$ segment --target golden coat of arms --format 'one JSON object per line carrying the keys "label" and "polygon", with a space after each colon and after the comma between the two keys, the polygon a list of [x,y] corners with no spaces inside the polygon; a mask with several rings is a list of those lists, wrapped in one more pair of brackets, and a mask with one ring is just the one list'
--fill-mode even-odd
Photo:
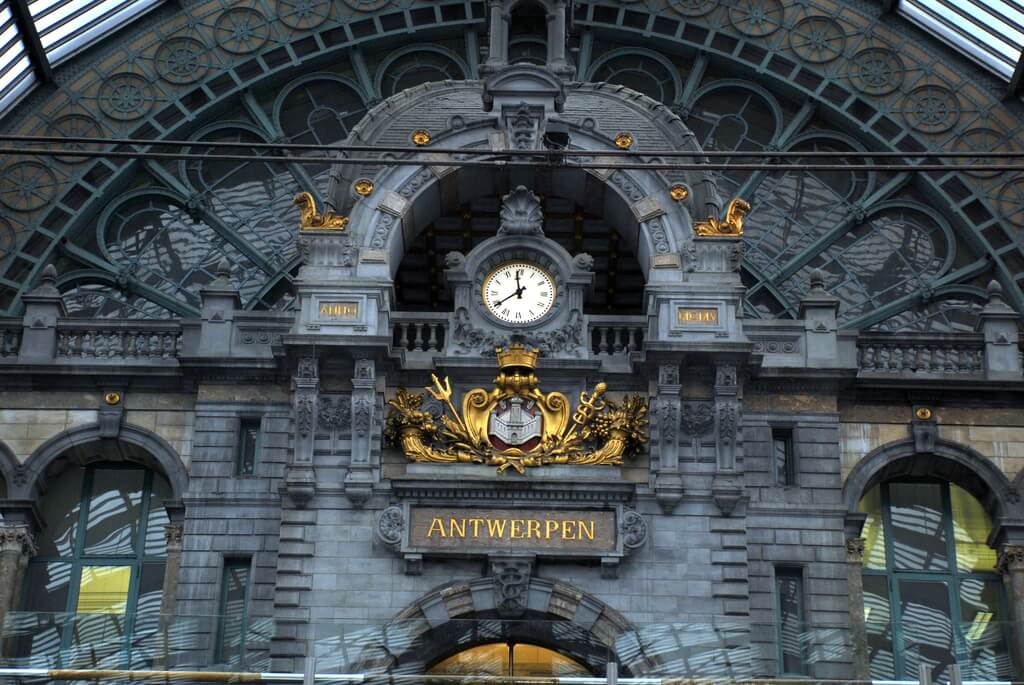
{"label": "golden coat of arms", "polygon": [[507,350],[497,349],[497,358],[500,371],[493,389],[475,388],[464,394],[459,412],[453,404],[451,382],[432,376],[434,385],[425,389],[445,408],[439,421],[422,409],[423,395],[399,388],[394,399],[390,400],[384,439],[403,450],[411,461],[482,463],[497,466],[499,473],[511,468],[522,474],[527,467],[555,464],[622,464],[624,455],[637,449],[647,441],[648,409],[646,401],[638,395],[628,396],[620,403],[605,398],[606,384],[598,383],[593,392],[582,391],[576,410],[572,411],[568,398],[560,392],[542,393],[535,372],[539,352],[513,343]]}

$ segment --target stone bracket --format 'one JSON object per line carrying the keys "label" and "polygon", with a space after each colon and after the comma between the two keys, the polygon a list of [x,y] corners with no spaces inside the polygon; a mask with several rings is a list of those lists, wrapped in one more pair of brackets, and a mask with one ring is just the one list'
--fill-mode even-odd
{"label": "stone bracket", "polygon": [[528,599],[529,581],[536,559],[533,555],[494,555],[489,558],[489,564],[491,572],[495,579],[495,606],[499,615],[505,618],[517,618],[522,616],[526,611]]}

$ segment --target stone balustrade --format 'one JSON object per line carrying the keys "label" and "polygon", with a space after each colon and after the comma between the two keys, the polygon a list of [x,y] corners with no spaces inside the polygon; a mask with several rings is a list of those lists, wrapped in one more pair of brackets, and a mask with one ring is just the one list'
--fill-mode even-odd
{"label": "stone balustrade", "polygon": [[107,359],[152,361],[177,359],[181,352],[182,340],[181,325],[177,322],[151,322],[63,319],[58,322],[56,355],[59,360],[100,360]]}
{"label": "stone balustrade", "polygon": [[13,318],[9,319],[0,319],[0,358],[16,358],[19,353],[21,333],[23,323],[21,318]]}
{"label": "stone balustrade", "polygon": [[984,376],[985,368],[984,362],[985,342],[981,334],[921,335],[902,334],[896,335],[866,334],[858,337],[858,371],[863,374],[943,375]]}
{"label": "stone balustrade", "polygon": [[645,330],[647,323],[647,316],[611,316],[591,315],[590,320],[589,333],[591,344],[591,354],[600,357],[627,354],[640,350],[643,344]]}
{"label": "stone balustrade", "polygon": [[448,333],[448,317],[447,313],[425,312],[394,312],[391,317],[393,332],[393,338],[392,342],[395,348],[410,353],[426,353],[439,354],[444,351]]}

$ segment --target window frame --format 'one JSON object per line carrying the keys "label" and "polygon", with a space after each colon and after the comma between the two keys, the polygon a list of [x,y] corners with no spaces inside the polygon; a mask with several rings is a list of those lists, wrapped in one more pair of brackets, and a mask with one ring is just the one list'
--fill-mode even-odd
{"label": "window frame", "polygon": [[[806,598],[805,568],[800,566],[782,564],[775,566],[774,571],[774,590],[776,621],[777,659],[777,672],[779,677],[792,676],[807,676],[808,665],[807,650],[802,638],[807,623]],[[782,579],[794,579],[797,583],[797,620],[800,627],[799,655],[800,671],[785,670],[785,653],[783,635],[782,595],[780,586]]]}
{"label": "window frame", "polygon": [[213,649],[213,662],[227,664],[230,651],[225,643],[225,634],[227,613],[228,591],[228,574],[234,569],[246,568],[246,572],[242,611],[240,618],[241,629],[237,655],[240,667],[244,667],[246,654],[254,571],[252,557],[244,556],[225,556],[221,565],[220,590],[218,600],[218,616],[217,627]]}
{"label": "window frame", "polygon": [[[146,541],[152,510],[154,471],[140,464],[128,463],[98,462],[90,464],[72,466],[83,470],[72,554],[69,558],[56,555],[35,555],[29,561],[27,567],[55,563],[69,564],[69,576],[64,612],[70,619],[58,627],[61,638],[56,660],[59,667],[70,656],[79,616],[77,609],[80,595],[82,570],[87,567],[126,566],[130,568],[130,578],[123,616],[123,635],[119,661],[123,667],[130,667],[133,641],[138,609],[139,591],[144,567],[148,564],[161,564],[165,575],[167,558],[166,547],[162,556],[146,554]],[[93,486],[97,470],[137,470],[143,472],[142,499],[139,509],[138,530],[135,536],[134,555],[89,555],[85,553]],[[23,583],[20,606],[28,608],[31,598],[29,584]]]}
{"label": "window frame", "polygon": [[[254,414],[242,415],[237,419],[236,441],[234,453],[233,476],[240,478],[249,478],[258,477],[258,471],[261,458],[264,428],[263,416]],[[243,456],[242,451],[245,445],[244,433],[247,425],[256,424],[256,435],[253,446],[252,471],[246,474],[243,469]]]}
{"label": "window frame", "polygon": [[[925,581],[946,584],[952,635],[952,654],[956,664],[967,665],[961,660],[969,655],[965,638],[964,624],[961,609],[961,581],[965,579],[996,581],[1000,590],[997,607],[1000,623],[1009,620],[1008,605],[1000,574],[994,568],[991,572],[973,571],[960,571],[957,559],[955,524],[952,507],[951,486],[955,485],[972,497],[971,493],[957,484],[934,478],[897,478],[872,485],[879,488],[880,523],[884,536],[885,569],[861,567],[862,576],[883,577],[888,594],[890,647],[893,657],[893,678],[900,679],[906,672],[907,666],[905,652],[900,581]],[[890,484],[931,484],[940,486],[943,525],[946,537],[947,570],[897,569],[894,564],[894,536],[892,530],[891,499],[889,489]],[[1004,650],[1012,671],[1012,647],[1007,630],[1001,628]],[[862,498],[870,492],[870,488],[863,493]]]}
{"label": "window frame", "polygon": [[[770,443],[771,465],[773,484],[780,487],[795,487],[799,485],[799,469],[795,446],[795,427],[791,425],[772,425],[770,429],[771,439]],[[776,458],[775,450],[776,444],[780,440],[785,442],[785,457],[782,471],[780,472]]]}

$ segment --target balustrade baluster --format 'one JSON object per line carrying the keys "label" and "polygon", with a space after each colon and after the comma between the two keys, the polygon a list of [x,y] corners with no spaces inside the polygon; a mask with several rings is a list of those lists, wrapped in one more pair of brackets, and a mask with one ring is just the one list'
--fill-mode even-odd
{"label": "balustrade baluster", "polygon": [[406,322],[402,322],[404,323],[399,324],[400,328],[398,347],[407,351],[409,343],[408,333],[409,329],[409,324]]}
{"label": "balustrade baluster", "polygon": [[630,327],[628,330],[628,337],[627,352],[632,353],[637,349],[637,344],[636,339],[637,329]]}
{"label": "balustrade baluster", "polygon": [[598,352],[603,355],[608,353],[607,328],[603,326],[598,328],[599,337]]}
{"label": "balustrade baluster", "polygon": [[623,350],[622,335],[625,329],[618,327],[613,328],[614,340],[614,345],[613,349],[615,354],[620,354]]}
{"label": "balustrade baluster", "polygon": [[414,326],[414,333],[413,350],[418,351],[423,351],[423,339],[422,335],[423,331],[423,324],[418,322],[413,324]]}
{"label": "balustrade baluster", "polygon": [[428,323],[429,337],[426,344],[427,351],[438,351],[437,342],[438,344],[437,334],[437,330],[440,324],[434,323]]}

